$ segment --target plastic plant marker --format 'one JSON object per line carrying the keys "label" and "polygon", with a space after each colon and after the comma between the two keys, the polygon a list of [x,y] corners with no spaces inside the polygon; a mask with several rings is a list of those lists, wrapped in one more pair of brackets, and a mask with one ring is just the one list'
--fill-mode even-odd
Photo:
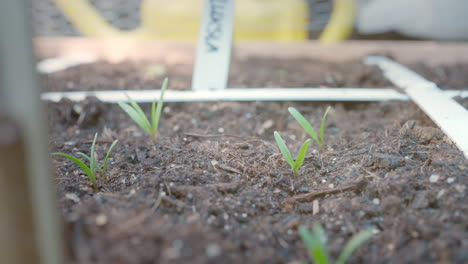
{"label": "plastic plant marker", "polygon": [[231,53],[234,23],[235,4],[235,0],[214,1],[210,0],[205,0],[204,5],[197,49],[192,84],[192,90],[221,90],[226,88],[228,77]]}

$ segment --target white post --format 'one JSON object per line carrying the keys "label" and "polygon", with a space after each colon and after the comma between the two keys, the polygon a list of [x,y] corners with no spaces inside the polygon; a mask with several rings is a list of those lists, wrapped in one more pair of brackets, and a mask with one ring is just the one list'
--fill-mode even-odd
{"label": "white post", "polygon": [[39,98],[40,90],[37,85],[35,73],[35,61],[32,51],[32,38],[27,1],[16,0],[2,2],[0,10],[0,112],[8,117],[1,120],[1,134],[0,155],[6,158],[17,157],[16,161],[6,163],[3,159],[0,165],[0,182],[2,195],[0,201],[0,219],[0,263],[16,264],[25,263],[60,264],[64,263],[63,252],[63,243],[61,235],[62,226],[56,206],[55,188],[52,178],[49,162],[46,122],[43,115],[41,102]]}
{"label": "white post", "polygon": [[233,34],[235,6],[235,0],[205,0],[204,8],[201,21],[201,26],[198,43],[192,86],[192,90],[221,90],[226,88],[228,78]]}

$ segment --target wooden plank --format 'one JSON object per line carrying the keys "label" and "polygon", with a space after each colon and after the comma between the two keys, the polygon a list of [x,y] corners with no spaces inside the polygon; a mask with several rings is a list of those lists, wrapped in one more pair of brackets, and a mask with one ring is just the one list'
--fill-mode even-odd
{"label": "wooden plank", "polygon": [[[424,63],[430,65],[442,65],[464,63],[468,62],[468,43],[464,42],[403,41],[372,41],[359,40],[355,41],[348,41],[338,44],[325,46],[315,41],[309,41],[294,43],[284,43],[261,41],[247,41],[234,43],[233,49],[235,58],[246,58],[252,56],[274,58],[308,58],[338,63],[340,62],[359,59],[370,54],[389,54],[398,61],[406,64],[415,63]],[[153,40],[109,39],[101,40],[77,37],[61,38],[47,37],[45,38],[36,38],[34,43],[38,55],[43,58],[75,55],[79,54],[94,55],[100,59],[115,62],[130,60],[137,61],[160,60],[172,63],[194,64],[195,59],[196,43],[192,42]]]}
{"label": "wooden plank", "polygon": [[440,89],[432,82],[425,79],[419,75],[405,67],[385,57],[379,56],[370,56],[364,60],[368,65],[376,65],[381,68],[387,78],[397,86],[404,90],[407,95],[435,122],[458,147],[468,159],[468,111]]}
{"label": "wooden plank", "polygon": [[[170,90],[166,90],[164,101],[169,102],[237,101],[359,101],[363,102],[374,101],[399,100],[405,101],[409,99],[407,96],[398,92],[393,89],[373,88],[241,88],[230,88],[225,90],[215,91],[194,91],[188,90],[184,91]],[[119,90],[117,91],[67,92],[53,92],[43,93],[41,97],[43,100],[57,102],[65,98],[75,101],[80,101],[90,96],[96,97],[103,102],[110,103],[115,103],[121,101],[127,101],[125,94],[129,95],[133,99],[138,102],[145,103],[152,102],[155,98],[159,98],[160,94],[160,90],[137,90],[129,91]],[[447,90],[443,92],[447,95],[453,97],[457,96],[468,97],[468,91]]]}

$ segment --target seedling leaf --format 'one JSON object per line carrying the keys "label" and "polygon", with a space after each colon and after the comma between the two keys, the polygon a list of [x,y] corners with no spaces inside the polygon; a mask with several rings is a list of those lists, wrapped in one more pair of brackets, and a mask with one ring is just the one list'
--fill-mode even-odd
{"label": "seedling leaf", "polygon": [[132,120],[136,122],[138,126],[139,126],[143,129],[148,133],[151,134],[151,126],[145,116],[140,115],[137,110],[136,110],[129,105],[125,103],[121,102],[118,102],[118,105],[129,115]]}
{"label": "seedling leaf", "polygon": [[[77,154],[83,157],[91,164],[91,158],[87,155],[86,154],[81,152],[77,152]],[[95,160],[94,161],[94,167],[98,170],[100,171],[101,169],[99,165],[97,164]]]}
{"label": "seedling leaf", "polygon": [[92,171],[85,163],[73,156],[63,153],[53,153],[53,155],[56,155],[64,157],[70,160],[80,167],[87,175],[88,177],[91,181],[93,185],[97,185],[96,180],[95,174]]}
{"label": "seedling leaf", "polygon": [[105,178],[107,174],[107,166],[109,157],[111,152],[115,146],[118,142],[118,140],[114,140],[110,147],[109,148],[107,153],[104,159],[103,164],[102,174],[103,174]]}
{"label": "seedling leaf", "polygon": [[371,230],[363,230],[357,234],[352,237],[347,243],[339,256],[338,260],[334,263],[337,264],[344,264],[355,250],[365,242],[373,236],[373,234]]}
{"label": "seedling leaf", "polygon": [[133,120],[152,137],[152,139],[154,142],[158,134],[158,130],[161,112],[162,112],[164,94],[168,84],[168,79],[166,78],[163,82],[161,89],[160,97],[158,102],[156,105],[156,101],[153,101],[151,108],[151,124],[140,106],[131,98],[127,95],[128,100],[130,103],[130,105],[126,104],[127,103],[119,102],[118,104],[130,117]]}
{"label": "seedling leaf", "polygon": [[299,226],[299,233],[306,246],[310,256],[316,264],[329,264],[330,262],[325,243],[324,235],[324,231],[319,225],[315,225],[313,229],[313,233],[311,233],[303,226]]}
{"label": "seedling leaf", "polygon": [[152,119],[153,133],[156,134],[158,130],[160,117],[163,105],[163,100],[165,91],[168,85],[168,78],[165,78],[162,85],[160,97],[157,106],[156,111],[154,111],[154,106],[155,102],[153,102],[152,113]]}
{"label": "seedling leaf", "polygon": [[311,125],[300,112],[293,107],[289,107],[288,110],[290,113],[303,128],[318,144],[320,141],[317,135],[317,134]]}
{"label": "seedling leaf", "polygon": [[296,158],[296,160],[293,169],[296,173],[297,174],[299,169],[302,165],[305,159],[310,142],[310,138],[303,143],[303,144]]}
{"label": "seedling leaf", "polygon": [[325,142],[324,132],[325,128],[326,121],[328,113],[331,108],[332,107],[328,106],[322,118],[320,129],[320,144],[319,142],[320,147],[324,147],[323,146]]}
{"label": "seedling leaf", "polygon": [[291,167],[292,168],[294,168],[295,164],[295,163],[291,154],[284,141],[280,135],[276,130],[274,133],[274,135],[275,139],[280,150],[284,158]]}
{"label": "seedling leaf", "polygon": [[93,140],[91,147],[90,154],[90,168],[94,175],[96,167],[95,152],[95,146],[98,134],[96,133]]}

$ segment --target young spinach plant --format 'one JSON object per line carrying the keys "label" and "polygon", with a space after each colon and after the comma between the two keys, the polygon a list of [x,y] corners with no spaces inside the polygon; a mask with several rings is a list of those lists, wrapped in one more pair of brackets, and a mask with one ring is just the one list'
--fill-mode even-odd
{"label": "young spinach plant", "polygon": [[328,255],[326,244],[326,237],[325,233],[323,229],[320,225],[315,225],[311,233],[305,226],[300,226],[298,230],[301,237],[308,251],[311,260],[316,264],[345,264],[345,263],[354,251],[366,241],[372,237],[373,233],[369,230],[365,230],[361,231],[352,237],[347,243],[344,248],[341,252],[337,260],[334,262],[331,261]]}
{"label": "young spinach plant", "polygon": [[118,140],[114,140],[108,150],[101,166],[98,162],[96,158],[95,150],[96,146],[96,142],[98,134],[96,133],[93,140],[91,147],[90,153],[89,157],[86,153],[78,152],[77,154],[83,157],[88,161],[90,165],[88,167],[84,162],[77,158],[71,155],[63,153],[53,153],[53,155],[61,156],[66,158],[70,160],[80,167],[86,174],[92,183],[94,188],[98,187],[97,186],[96,178],[97,172],[103,177],[106,182],[107,180],[107,176],[108,162],[110,154],[113,149],[118,142]]}
{"label": "young spinach plant", "polygon": [[298,177],[299,175],[299,170],[303,163],[310,143],[310,139],[306,140],[301,147],[299,152],[295,160],[293,158],[289,150],[284,141],[280,135],[276,130],[274,134],[275,139],[280,150],[284,158],[290,166],[292,169],[295,176]]}
{"label": "young spinach plant", "polygon": [[150,122],[141,108],[133,99],[128,96],[127,97],[131,105],[122,102],[118,102],[118,104],[122,110],[126,112],[133,121],[150,135],[152,140],[156,141],[158,135],[158,131],[160,116],[162,111],[163,103],[164,93],[168,85],[168,80],[166,77],[162,84],[160,96],[159,100],[157,104],[154,100],[152,104],[151,115],[151,120]]}
{"label": "young spinach plant", "polygon": [[298,110],[292,107],[288,108],[289,113],[292,115],[305,131],[318,143],[320,148],[323,148],[325,143],[325,126],[328,113],[331,107],[329,106],[326,110],[322,118],[321,124],[320,127],[319,133],[318,135],[312,126]]}

